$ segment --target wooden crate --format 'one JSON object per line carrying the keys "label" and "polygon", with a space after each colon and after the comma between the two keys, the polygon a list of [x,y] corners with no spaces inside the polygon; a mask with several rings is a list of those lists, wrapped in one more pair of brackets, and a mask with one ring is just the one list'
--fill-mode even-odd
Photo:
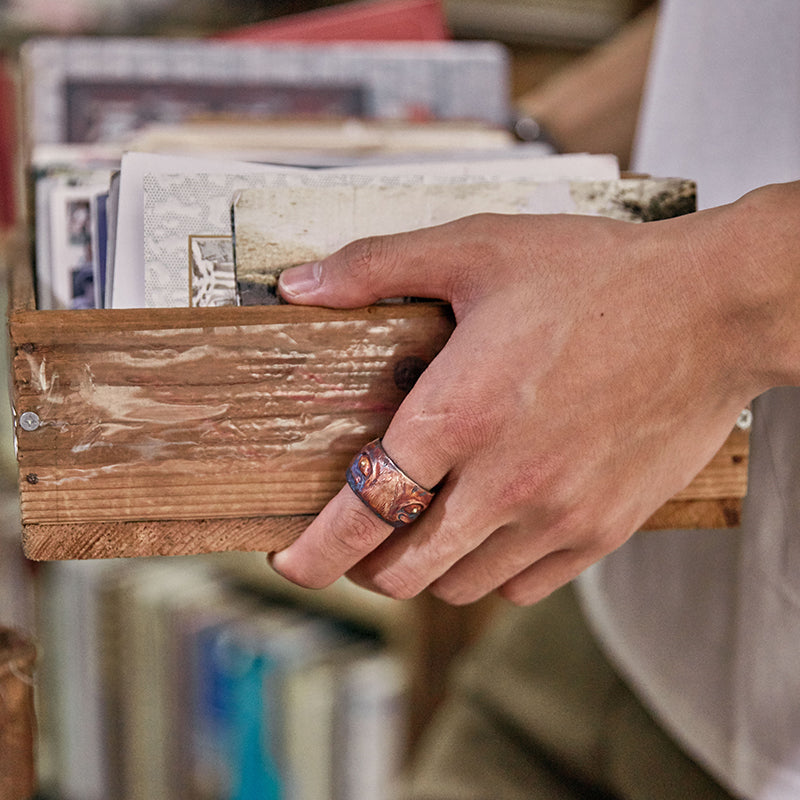
{"label": "wooden crate", "polygon": [[[24,548],[30,559],[51,559],[183,554],[235,550],[271,551],[294,539],[342,484],[345,468],[358,447],[383,432],[416,376],[444,345],[454,325],[449,306],[437,303],[377,306],[358,310],[332,310],[289,306],[71,311],[35,311],[29,268],[19,252],[13,262],[9,319]],[[647,523],[648,528],[737,526],[747,483],[748,434],[736,428],[718,455],[686,490],[662,507]]]}

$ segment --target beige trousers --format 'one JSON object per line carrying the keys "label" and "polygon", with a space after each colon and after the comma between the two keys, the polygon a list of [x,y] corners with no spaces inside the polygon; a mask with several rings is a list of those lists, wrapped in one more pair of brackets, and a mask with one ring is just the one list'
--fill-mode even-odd
{"label": "beige trousers", "polygon": [[402,800],[727,800],[731,797],[663,732],[614,671],[597,646],[584,621],[572,588],[566,587],[532,608],[509,609],[453,676],[451,694],[419,745],[415,767],[397,796]]}

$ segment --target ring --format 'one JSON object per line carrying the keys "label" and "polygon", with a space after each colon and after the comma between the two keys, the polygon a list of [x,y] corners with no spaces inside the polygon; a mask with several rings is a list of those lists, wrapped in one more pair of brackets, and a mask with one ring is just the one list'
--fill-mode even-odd
{"label": "ring", "polygon": [[381,439],[376,439],[364,447],[355,457],[348,468],[346,478],[348,484],[361,501],[383,520],[394,527],[400,527],[411,523],[426,509],[433,498],[435,494],[421,486],[408,476],[388,455],[383,448]]}

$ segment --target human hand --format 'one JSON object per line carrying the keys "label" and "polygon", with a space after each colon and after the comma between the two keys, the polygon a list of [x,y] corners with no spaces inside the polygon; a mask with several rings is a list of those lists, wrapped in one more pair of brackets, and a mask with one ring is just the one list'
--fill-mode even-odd
{"label": "human hand", "polygon": [[725,253],[736,248],[738,238],[729,207],[646,225],[567,215],[479,215],[429,229],[354,242],[323,261],[286,270],[280,282],[281,294],[292,303],[355,308],[389,296],[410,295],[439,298],[451,302],[457,323],[453,335],[407,396],[382,439],[387,452],[416,482],[439,490],[427,511],[411,525],[395,530],[375,516],[346,485],[295,542],[271,558],[275,569],[290,580],[308,587],[323,587],[344,574],[361,585],[396,598],[410,598],[425,588],[446,601],[465,604],[495,590],[518,605],[536,602],[621,544],[662,504],[690,482],[724,442],[742,408],[763,388],[742,363],[742,336],[734,323],[734,291],[720,293]]}

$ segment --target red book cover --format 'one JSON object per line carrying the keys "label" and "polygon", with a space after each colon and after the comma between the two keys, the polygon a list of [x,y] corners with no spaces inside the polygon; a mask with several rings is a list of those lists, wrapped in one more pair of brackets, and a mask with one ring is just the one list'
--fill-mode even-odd
{"label": "red book cover", "polygon": [[234,29],[218,34],[213,38],[231,41],[246,41],[259,42],[282,41],[437,41],[449,38],[441,0],[361,0],[282,17]]}

